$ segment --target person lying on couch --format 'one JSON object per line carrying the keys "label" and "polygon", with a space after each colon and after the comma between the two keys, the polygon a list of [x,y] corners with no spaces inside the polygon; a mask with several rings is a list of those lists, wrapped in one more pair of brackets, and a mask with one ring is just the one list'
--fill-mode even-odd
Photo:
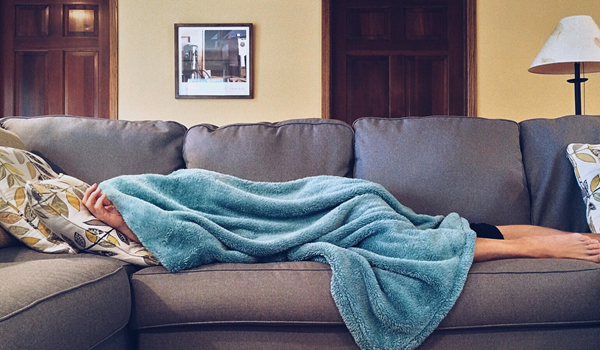
{"label": "person lying on couch", "polygon": [[[474,254],[474,262],[513,258],[564,258],[577,259],[600,263],[600,242],[597,234],[574,233],[543,227],[531,225],[513,225],[497,226],[481,223],[469,225],[477,235]],[[86,192],[82,202],[95,217],[118,230],[135,242],[140,242],[139,238],[129,227],[113,204],[101,190],[97,184],[93,184]]]}
{"label": "person lying on couch", "polygon": [[334,301],[349,331],[362,350],[412,349],[419,345],[438,325],[451,309],[461,293],[473,261],[513,258],[567,258],[600,262],[600,243],[594,236],[531,226],[495,226],[484,224],[471,225],[456,213],[440,216],[421,215],[402,205],[380,185],[365,180],[328,176],[310,177],[284,183],[254,182],[201,169],[183,169],[168,175],[128,175],[110,179],[87,189],[82,197],[82,202],[96,218],[118,230],[132,241],[139,242],[169,271],[174,272],[213,263],[263,263],[287,261],[316,261],[330,264],[332,274],[330,289]]}

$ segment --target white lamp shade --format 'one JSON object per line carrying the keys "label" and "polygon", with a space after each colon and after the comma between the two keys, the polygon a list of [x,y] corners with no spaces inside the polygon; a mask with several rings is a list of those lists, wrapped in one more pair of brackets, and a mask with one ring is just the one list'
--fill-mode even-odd
{"label": "white lamp shade", "polygon": [[545,74],[574,74],[574,63],[578,62],[582,64],[582,72],[589,73],[596,72],[600,72],[600,29],[590,16],[574,16],[561,19],[557,26],[532,63],[528,71],[532,73]]}

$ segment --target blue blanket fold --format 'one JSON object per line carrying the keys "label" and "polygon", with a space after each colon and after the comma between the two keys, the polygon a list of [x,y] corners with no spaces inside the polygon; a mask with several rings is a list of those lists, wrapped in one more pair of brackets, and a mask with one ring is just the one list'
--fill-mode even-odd
{"label": "blue blanket fold", "polygon": [[420,215],[402,205],[379,185],[364,180],[325,176],[312,177],[284,183],[253,182],[204,170],[189,169],[175,172],[170,175],[141,175],[123,176],[105,181],[100,186],[147,248],[172,272],[217,262],[246,263],[313,260],[328,263],[332,270],[331,293],[340,313],[357,344],[363,349],[412,349],[421,344],[447,314],[460,294],[473,258],[475,237],[466,220],[453,213],[445,217]]}

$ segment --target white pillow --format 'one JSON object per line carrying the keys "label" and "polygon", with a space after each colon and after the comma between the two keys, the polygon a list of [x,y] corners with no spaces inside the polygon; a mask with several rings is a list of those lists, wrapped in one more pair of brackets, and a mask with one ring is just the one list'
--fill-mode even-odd
{"label": "white pillow", "polygon": [[567,146],[567,155],[572,165],[581,190],[583,199],[586,206],[586,215],[588,224],[592,233],[599,233],[600,225],[600,145],[573,143]]}
{"label": "white pillow", "polygon": [[7,147],[0,147],[0,225],[18,239],[33,249],[46,253],[76,253],[75,249],[55,235],[34,213],[26,199],[25,190],[26,181],[35,181],[53,178],[58,176],[44,160],[34,154],[24,150]]}
{"label": "white pillow", "polygon": [[50,229],[60,235],[65,241],[81,250],[115,258],[130,263],[143,266],[153,266],[159,264],[158,260],[144,247],[139,243],[130,241],[125,235],[95,218],[80,201],[89,185],[73,177],[65,175],[61,175],[55,179],[32,182],[28,182],[26,186],[28,200],[33,210]]}

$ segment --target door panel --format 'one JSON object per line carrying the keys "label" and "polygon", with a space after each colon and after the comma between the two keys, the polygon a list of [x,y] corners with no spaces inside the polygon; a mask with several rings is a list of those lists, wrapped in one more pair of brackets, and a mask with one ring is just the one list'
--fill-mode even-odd
{"label": "door panel", "polygon": [[98,37],[99,33],[99,7],[96,5],[64,5],[63,13],[64,19],[63,31],[65,36],[69,37],[78,36]]}
{"label": "door panel", "polygon": [[19,115],[24,116],[47,114],[66,114],[91,117],[116,118],[116,46],[111,53],[111,41],[116,45],[116,0],[87,0],[83,3],[75,0],[6,0],[1,3],[2,34],[0,40],[2,67],[0,73],[1,82],[0,89],[2,96],[0,108],[3,116]]}
{"label": "door panel", "polygon": [[324,87],[326,96],[324,96],[325,116],[350,123],[361,117],[397,117],[437,115],[469,115],[469,97],[474,97],[468,85],[472,82],[468,68],[472,42],[468,42],[467,20],[472,0],[324,0],[324,31],[329,30],[328,41],[324,41],[323,53],[331,59],[325,60]]}
{"label": "door panel", "polygon": [[347,60],[347,75],[346,79],[347,83],[347,110],[350,118],[363,115],[384,115],[388,113],[389,97],[389,57],[385,56],[349,56]]}
{"label": "door panel", "polygon": [[420,6],[416,7],[407,6],[404,10],[404,17],[403,22],[405,23],[406,31],[405,35],[407,40],[446,40],[448,37],[448,14],[447,7],[437,6]]}
{"label": "door panel", "polygon": [[426,56],[424,57],[407,57],[407,66],[408,78],[406,81],[406,93],[409,98],[409,104],[407,110],[407,115],[412,116],[443,115],[450,115],[448,100],[448,59],[444,56]]}
{"label": "door panel", "polygon": [[18,37],[31,36],[44,37],[48,35],[49,7],[48,5],[15,5],[15,35]]}
{"label": "door panel", "polygon": [[64,58],[65,104],[64,108],[66,114],[72,115],[89,116],[96,116],[98,91],[98,54],[95,50],[88,52],[66,52]]}
{"label": "door panel", "polygon": [[46,70],[47,64],[47,56],[48,52],[28,52],[24,51],[15,53],[15,107],[17,115],[39,115],[46,114],[47,111],[45,102],[46,98],[46,88],[47,74]]}
{"label": "door panel", "polygon": [[379,39],[384,40],[388,40],[390,31],[389,28],[389,23],[390,17],[389,8],[380,8],[375,7],[371,8],[349,8],[348,13],[347,37],[350,39],[356,39],[375,40]]}

